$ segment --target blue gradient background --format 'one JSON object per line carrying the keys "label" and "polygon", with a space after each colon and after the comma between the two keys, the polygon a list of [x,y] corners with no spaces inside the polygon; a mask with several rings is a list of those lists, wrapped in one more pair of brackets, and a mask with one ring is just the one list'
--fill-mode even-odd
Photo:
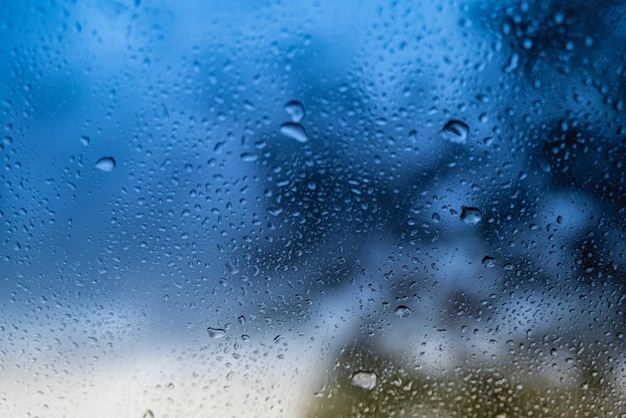
{"label": "blue gradient background", "polygon": [[[408,2],[310,1],[93,1],[0,2],[1,112],[0,235],[0,416],[141,416],[148,409],[160,416],[303,416],[316,396],[331,395],[337,383],[335,363],[344,346],[361,340],[375,351],[398,356],[421,371],[440,377],[451,370],[510,367],[524,375],[530,370],[555,387],[579,387],[584,376],[593,375],[609,395],[596,401],[617,412],[626,395],[626,358],[624,354],[624,168],[624,49],[626,8],[618,3]],[[284,105],[298,99],[307,111],[302,123],[310,139],[303,144],[280,135],[280,125],[290,120]],[[451,118],[465,122],[470,130],[466,145],[447,141],[440,132]],[[461,221],[462,206],[479,207],[483,218],[475,227]],[[96,162],[110,156],[117,162],[112,172],[97,170]],[[206,328],[224,329],[224,338],[210,339]],[[410,308],[407,319],[393,314],[399,305]],[[482,265],[485,255],[495,259],[493,269]]]}

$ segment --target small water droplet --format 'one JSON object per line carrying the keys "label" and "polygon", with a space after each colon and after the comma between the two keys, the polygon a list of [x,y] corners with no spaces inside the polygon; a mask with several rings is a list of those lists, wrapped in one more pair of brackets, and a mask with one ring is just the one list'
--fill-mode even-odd
{"label": "small water droplet", "polygon": [[309,139],[303,127],[298,123],[288,122],[281,125],[280,129],[280,133],[286,137],[297,141],[301,143],[306,143]]}
{"label": "small water droplet", "polygon": [[146,410],[142,418],[155,418],[155,416],[153,412],[149,409],[147,410]]}
{"label": "small water droplet", "polygon": [[561,12],[557,12],[554,16],[554,22],[559,25],[563,24],[565,20],[565,15]]}
{"label": "small water droplet", "polygon": [[524,39],[522,45],[524,49],[529,50],[533,47],[533,43],[532,40],[527,38],[528,39]]}
{"label": "small water droplet", "polygon": [[362,388],[366,390],[370,390],[374,389],[377,383],[377,376],[374,372],[360,371],[354,374],[351,379],[351,384],[358,387]]}
{"label": "small water droplet", "polygon": [[482,260],[482,265],[487,268],[491,268],[495,267],[495,259],[489,256],[485,256]]}
{"label": "small water droplet", "polygon": [[518,53],[513,53],[509,58],[509,60],[507,64],[503,69],[504,73],[509,73],[515,70],[518,66],[520,57]]}
{"label": "small water droplet", "polygon": [[238,322],[242,325],[244,325],[246,323],[246,319],[245,316],[239,316],[238,318]]}
{"label": "small water droplet", "polygon": [[249,153],[245,152],[247,153],[243,153],[240,155],[242,160],[246,162],[254,162],[258,160],[258,155],[253,153]]}
{"label": "small water droplet", "polygon": [[452,120],[448,121],[441,132],[441,135],[447,140],[453,143],[462,144],[466,144],[469,131],[469,126],[464,122],[457,120]]}
{"label": "small water droplet", "polygon": [[476,225],[482,219],[482,215],[479,209],[474,207],[470,207],[462,206],[461,220],[466,224],[471,225]]}
{"label": "small water droplet", "polygon": [[283,209],[281,208],[269,208],[268,211],[272,216],[279,216],[283,211]]}
{"label": "small water droplet", "polygon": [[394,314],[399,317],[401,318],[405,318],[409,316],[410,315],[412,311],[407,306],[401,305],[402,306],[398,306],[394,311]]}
{"label": "small water droplet", "polygon": [[99,159],[96,163],[95,167],[100,170],[104,172],[111,172],[115,169],[116,163],[115,159],[112,157],[104,157]]}
{"label": "small water droplet", "polygon": [[207,329],[209,337],[214,339],[218,339],[222,338],[226,335],[226,331],[224,329],[208,327]]}
{"label": "small water droplet", "polygon": [[81,143],[85,146],[88,146],[90,142],[90,138],[87,136],[81,136],[80,139]]}
{"label": "small water droplet", "polygon": [[290,117],[292,122],[298,123],[304,118],[305,114],[305,109],[302,103],[296,100],[288,102],[285,108],[286,112],[288,113]]}

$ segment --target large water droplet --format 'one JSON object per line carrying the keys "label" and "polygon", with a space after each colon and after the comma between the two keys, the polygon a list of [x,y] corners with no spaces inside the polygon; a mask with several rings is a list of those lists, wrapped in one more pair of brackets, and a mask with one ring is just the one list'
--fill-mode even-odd
{"label": "large water droplet", "polygon": [[112,157],[104,157],[99,159],[96,163],[95,167],[100,170],[104,172],[111,172],[115,169],[116,163],[114,158]]}
{"label": "large water droplet", "polygon": [[214,339],[218,339],[222,338],[226,335],[226,331],[224,329],[208,327],[207,329],[209,337]]}
{"label": "large water droplet", "polygon": [[395,315],[401,318],[405,318],[409,316],[411,314],[411,310],[407,306],[401,305],[402,306],[398,306],[394,311]]}
{"label": "large water droplet", "polygon": [[495,267],[496,262],[494,258],[489,256],[485,256],[482,260],[482,265],[487,268],[491,268]]}
{"label": "large water droplet", "polygon": [[462,206],[461,220],[466,224],[471,225],[476,225],[482,219],[482,215],[479,209],[474,207],[470,207]]}
{"label": "large water droplet", "polygon": [[464,122],[457,120],[452,120],[448,121],[441,132],[441,135],[447,140],[453,143],[462,144],[466,144],[469,131],[469,126]]}
{"label": "large water droplet", "polygon": [[351,384],[358,387],[368,390],[374,389],[377,383],[377,376],[374,372],[359,371],[354,374],[351,379]]}
{"label": "large water droplet", "polygon": [[303,127],[298,123],[288,122],[281,125],[280,129],[280,133],[288,138],[293,139],[301,143],[305,143],[308,141],[308,137]]}
{"label": "large water droplet", "polygon": [[292,122],[298,123],[304,118],[305,114],[305,110],[303,105],[300,101],[293,100],[288,103],[285,107],[286,112],[288,113],[290,117]]}

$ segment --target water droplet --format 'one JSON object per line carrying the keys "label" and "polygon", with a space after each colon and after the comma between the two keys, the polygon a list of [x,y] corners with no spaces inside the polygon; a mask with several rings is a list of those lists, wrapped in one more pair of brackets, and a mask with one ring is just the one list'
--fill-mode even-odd
{"label": "water droplet", "polygon": [[81,136],[80,139],[82,144],[86,146],[88,146],[90,142],[90,138],[87,136]]}
{"label": "water droplet", "polygon": [[557,12],[554,16],[554,22],[559,25],[563,24],[565,20],[565,15],[561,12]]}
{"label": "water droplet", "polygon": [[479,209],[474,207],[470,207],[462,206],[461,220],[466,224],[471,225],[476,225],[482,219],[482,215]]}
{"label": "water droplet", "polygon": [[495,259],[489,256],[485,256],[482,260],[482,265],[487,268],[491,268],[495,267]]}
{"label": "water droplet", "polygon": [[298,123],[288,122],[281,125],[280,129],[280,133],[285,136],[289,138],[297,141],[301,143],[305,143],[308,141],[308,137],[303,127]]}
{"label": "water droplet", "polygon": [[401,305],[402,306],[398,306],[394,311],[395,315],[401,318],[405,318],[409,316],[410,315],[412,311],[407,306]]}
{"label": "water droplet", "polygon": [[238,318],[238,322],[242,325],[244,325],[246,323],[246,319],[245,316],[239,316]]}
{"label": "water droplet", "polygon": [[245,152],[247,153],[242,153],[241,156],[242,160],[246,162],[254,162],[258,160],[258,155],[253,153],[249,153]]}
{"label": "water droplet", "polygon": [[149,409],[147,410],[146,410],[142,418],[155,418],[155,416],[153,412]]}
{"label": "water droplet", "polygon": [[115,169],[116,163],[115,159],[112,157],[104,157],[99,159],[96,163],[95,167],[100,170],[104,172],[111,172]]}
{"label": "water droplet", "polygon": [[469,126],[464,122],[457,120],[452,120],[448,121],[441,132],[441,135],[447,140],[453,143],[462,144],[466,144],[469,131]]}
{"label": "water droplet", "polygon": [[524,39],[522,45],[524,49],[529,50],[533,47],[533,43],[531,39]]}
{"label": "water droplet", "polygon": [[513,71],[518,67],[520,55],[516,53],[513,53],[510,57],[508,62],[506,66],[502,69],[505,73],[509,73]]}
{"label": "water droplet", "polygon": [[279,216],[283,211],[283,209],[281,208],[269,208],[268,211],[272,216]]}
{"label": "water droplet", "polygon": [[305,110],[303,104],[297,100],[293,100],[288,103],[285,107],[286,112],[288,113],[293,123],[298,123],[304,118],[305,114]]}
{"label": "water droplet", "polygon": [[368,390],[374,389],[377,383],[377,376],[374,372],[359,371],[354,374],[351,379],[351,384],[358,387]]}
{"label": "water droplet", "polygon": [[208,327],[207,329],[209,337],[214,339],[218,339],[222,338],[226,335],[226,331],[224,329]]}

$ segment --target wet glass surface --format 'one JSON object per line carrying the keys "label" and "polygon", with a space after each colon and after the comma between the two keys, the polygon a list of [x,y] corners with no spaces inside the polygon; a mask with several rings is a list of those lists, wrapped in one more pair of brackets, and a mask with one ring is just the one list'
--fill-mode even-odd
{"label": "wet glass surface", "polygon": [[418,417],[555,417],[626,415],[625,269],[626,155],[626,6],[620,2],[534,1],[201,1],[92,0],[84,1],[32,1],[0,3],[0,116],[2,169],[0,173],[0,416],[189,417],[299,417],[407,416]]}

